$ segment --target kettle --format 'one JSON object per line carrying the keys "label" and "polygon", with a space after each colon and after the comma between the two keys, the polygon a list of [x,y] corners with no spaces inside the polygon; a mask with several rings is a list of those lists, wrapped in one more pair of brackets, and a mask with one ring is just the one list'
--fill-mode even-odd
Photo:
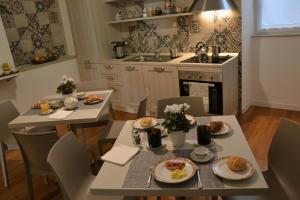
{"label": "kettle", "polygon": [[208,57],[207,53],[208,49],[207,45],[202,42],[198,42],[196,46],[196,51],[195,51],[197,62],[202,63],[207,63],[208,61]]}
{"label": "kettle", "polygon": [[113,46],[115,53],[115,57],[118,59],[125,58],[124,48],[125,44],[125,42],[124,41],[120,42],[121,41],[116,41],[111,43],[114,44],[114,48]]}

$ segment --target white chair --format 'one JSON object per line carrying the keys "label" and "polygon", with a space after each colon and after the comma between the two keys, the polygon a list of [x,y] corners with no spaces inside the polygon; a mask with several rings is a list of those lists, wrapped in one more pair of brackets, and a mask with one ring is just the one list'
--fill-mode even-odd
{"label": "white chair", "polygon": [[269,189],[264,196],[249,196],[221,197],[225,200],[300,200],[300,158],[299,154],[300,144],[300,124],[283,118],[276,132],[270,148],[269,155],[269,163],[268,170],[263,173],[267,182],[269,186]]}
{"label": "white chair", "polygon": [[96,196],[91,194],[89,189],[91,185],[96,177],[92,175],[89,164],[89,162],[86,157],[84,148],[78,141],[74,134],[70,132],[62,137],[52,148],[49,153],[47,160],[50,165],[55,173],[59,182],[65,200],[90,200],[94,199],[103,200],[119,200],[124,198],[115,196],[111,197],[101,196]]}
{"label": "white chair", "polygon": [[53,171],[47,162],[47,157],[50,150],[54,143],[58,141],[59,138],[57,134],[56,127],[54,126],[50,126],[48,127],[35,127],[27,131],[23,129],[19,131],[12,131],[12,132],[16,139],[19,145],[22,155],[24,163],[25,173],[27,184],[28,195],[30,200],[34,200],[34,195],[32,179],[32,175],[43,175],[46,183],[48,183],[47,179],[47,175],[54,175]]}
{"label": "white chair", "polygon": [[9,182],[7,169],[6,156],[6,151],[12,149],[17,149],[19,148],[17,143],[13,136],[8,128],[8,123],[14,119],[18,116],[19,116],[19,113],[16,108],[11,101],[7,101],[0,103],[0,112],[1,110],[0,117],[0,156],[2,172],[4,180],[4,186],[7,187],[9,186]]}

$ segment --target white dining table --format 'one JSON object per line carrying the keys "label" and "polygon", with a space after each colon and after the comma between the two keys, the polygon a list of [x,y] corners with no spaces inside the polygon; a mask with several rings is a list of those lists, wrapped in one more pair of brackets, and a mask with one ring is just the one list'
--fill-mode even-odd
{"label": "white dining table", "polygon": [[[88,123],[97,122],[102,115],[105,110],[108,110],[108,106],[110,98],[112,94],[113,90],[104,90],[102,91],[94,91],[86,92],[86,95],[95,94],[103,97],[104,99],[103,101],[97,104],[93,105],[84,105],[83,101],[79,102],[78,109],[75,109],[73,113],[63,119],[49,119],[48,116],[50,115],[40,115],[38,110],[34,110],[30,108],[21,114],[16,118],[9,123],[8,126],[11,129],[21,128],[31,126],[45,126],[54,125],[67,124],[67,125],[79,123]],[[50,95],[43,98],[42,100],[62,99],[62,95]],[[65,109],[63,107],[59,109]]]}
{"label": "white dining table", "polygon": [[[205,117],[202,119],[209,121],[222,121],[227,123],[231,126],[232,130],[229,134],[219,137],[214,138],[215,145],[217,145],[222,148],[218,153],[218,157],[234,155],[242,157],[251,162],[255,170],[254,175],[249,179],[241,181],[233,181],[221,179],[225,186],[221,188],[204,188],[200,189],[196,188],[175,188],[171,187],[157,188],[148,188],[144,187],[138,188],[123,188],[124,181],[130,168],[130,164],[134,161],[129,161],[126,165],[122,166],[107,162],[104,163],[93,183],[90,187],[91,194],[95,196],[99,195],[116,196],[114,195],[127,196],[163,196],[167,195],[174,196],[205,196],[228,195],[256,195],[264,193],[269,188],[256,161],[238,122],[235,116],[213,116],[211,117]],[[115,143],[114,146],[122,145],[135,146],[132,141],[131,133],[133,121],[127,121]],[[195,148],[195,140],[186,140],[185,145],[180,149],[191,149]],[[174,148],[170,141],[166,139],[163,143],[166,143],[166,149],[170,151],[175,149]],[[143,147],[142,151],[148,151],[147,147]],[[148,174],[150,172],[146,171],[144,172]]]}

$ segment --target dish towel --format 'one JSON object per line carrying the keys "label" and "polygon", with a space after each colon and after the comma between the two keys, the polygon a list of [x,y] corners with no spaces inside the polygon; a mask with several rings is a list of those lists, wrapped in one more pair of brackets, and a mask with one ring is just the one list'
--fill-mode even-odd
{"label": "dish towel", "polygon": [[204,112],[209,112],[209,84],[207,83],[189,82],[189,96],[193,96],[202,97],[203,99],[204,108]]}
{"label": "dish towel", "polygon": [[58,110],[56,112],[48,116],[49,119],[63,119],[67,117],[75,111]]}
{"label": "dish towel", "polygon": [[102,160],[105,161],[113,163],[119,165],[124,165],[139,152],[140,149],[137,147],[132,147],[124,145],[118,145],[120,146],[113,147],[111,150],[101,157]]}

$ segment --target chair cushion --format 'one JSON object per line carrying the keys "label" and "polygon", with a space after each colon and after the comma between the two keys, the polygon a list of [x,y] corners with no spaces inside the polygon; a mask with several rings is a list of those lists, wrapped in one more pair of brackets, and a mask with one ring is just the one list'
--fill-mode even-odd
{"label": "chair cushion", "polygon": [[226,197],[222,197],[223,200],[289,200],[289,199],[283,187],[281,186],[276,177],[272,171],[273,170],[269,170],[263,173],[263,174],[268,184],[269,188],[265,195],[261,196],[238,196]]}

